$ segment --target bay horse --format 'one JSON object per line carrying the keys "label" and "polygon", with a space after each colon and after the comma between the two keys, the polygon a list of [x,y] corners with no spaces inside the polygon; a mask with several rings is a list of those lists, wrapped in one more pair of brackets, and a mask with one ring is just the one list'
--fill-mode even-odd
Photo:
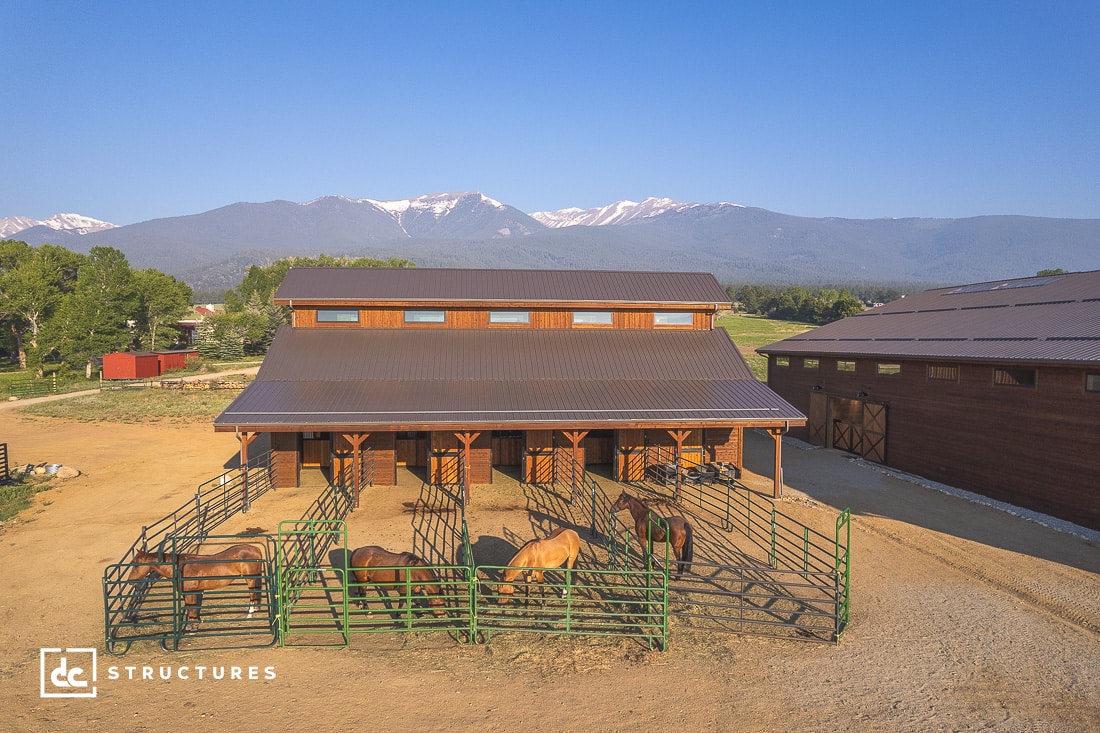
{"label": "bay horse", "polygon": [[[498,594],[505,596],[513,596],[515,589],[513,583],[522,574],[529,594],[529,583],[533,580],[539,583],[544,583],[545,569],[562,567],[563,562],[568,569],[573,568],[580,551],[580,538],[576,531],[561,526],[543,539],[534,539],[524,544],[508,563],[508,567],[502,571],[502,582],[497,589]],[[562,593],[563,599],[568,594],[565,588]],[[499,599],[502,604],[507,599]]]}
{"label": "bay horse", "polygon": [[690,572],[691,563],[693,556],[693,535],[692,526],[685,518],[678,516],[662,517],[648,508],[646,504],[639,499],[628,494],[624,490],[612,505],[612,511],[617,512],[628,508],[635,523],[635,532],[639,541],[647,552],[651,554],[653,543],[669,542],[677,560],[677,568],[676,577],[680,577],[684,572]]}
{"label": "bay horse", "polygon": [[[422,593],[428,596],[427,603],[436,617],[446,616],[445,604],[438,575],[424,560],[410,552],[394,553],[377,546],[363,546],[351,552],[348,566],[358,583],[368,583],[380,585],[379,595],[386,597],[385,587],[395,587],[399,594],[404,593],[402,584],[409,583],[410,592],[418,595]],[[361,589],[363,596],[361,607],[366,608],[365,590]]]}
{"label": "bay horse", "polygon": [[199,554],[152,552],[143,549],[136,552],[133,558],[134,565],[128,578],[130,582],[140,581],[152,572],[178,583],[178,588],[184,594],[186,631],[195,631],[200,620],[199,615],[203,592],[227,586],[241,576],[245,579],[249,592],[249,606],[247,618],[251,618],[260,605],[264,566],[264,554],[260,548],[252,544],[236,544],[214,554],[207,555]]}

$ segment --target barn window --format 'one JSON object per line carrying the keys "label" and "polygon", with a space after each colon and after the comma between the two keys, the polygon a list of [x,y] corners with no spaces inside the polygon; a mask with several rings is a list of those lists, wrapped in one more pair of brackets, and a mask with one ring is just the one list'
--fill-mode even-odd
{"label": "barn window", "polygon": [[613,321],[613,315],[611,311],[573,311],[573,325],[612,325]]}
{"label": "barn window", "polygon": [[957,382],[959,378],[959,367],[956,365],[930,364],[927,367],[927,379],[931,381],[942,381]]}
{"label": "barn window", "polygon": [[815,369],[819,368],[819,358],[803,358],[803,368],[810,369]]}
{"label": "barn window", "polygon": [[1034,388],[1036,384],[1036,371],[1033,369],[1024,369],[994,368],[994,384],[1001,386],[1014,386],[1019,387]]}
{"label": "barn window", "polygon": [[1086,374],[1085,383],[1085,388],[1087,392],[1100,393],[1100,373],[1091,373]]}
{"label": "barn window", "polygon": [[878,363],[876,366],[876,373],[881,376],[889,376],[901,374],[901,363]]}
{"label": "barn window", "polygon": [[856,362],[853,360],[838,360],[836,365],[837,371],[846,372],[854,372],[856,368]]}
{"label": "barn window", "polygon": [[780,367],[789,367],[789,356],[776,356],[774,362],[775,366]]}
{"label": "barn window", "polygon": [[445,311],[441,310],[406,310],[404,313],[404,323],[445,323]]}
{"label": "barn window", "polygon": [[654,326],[689,326],[693,324],[693,314],[690,312],[654,312]]}
{"label": "barn window", "polygon": [[489,311],[489,324],[530,324],[530,315],[529,311],[511,311],[506,310],[502,311]]}
{"label": "barn window", "polygon": [[322,308],[317,309],[316,319],[318,323],[359,323],[359,309]]}

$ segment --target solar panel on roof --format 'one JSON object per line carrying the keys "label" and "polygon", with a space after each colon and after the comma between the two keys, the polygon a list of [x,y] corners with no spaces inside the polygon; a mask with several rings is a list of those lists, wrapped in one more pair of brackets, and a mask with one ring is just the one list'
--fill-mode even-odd
{"label": "solar panel on roof", "polygon": [[964,286],[944,294],[947,295],[962,294],[1031,287],[1036,287],[1049,284],[1060,280],[1061,276],[1053,276],[1003,282],[985,283]]}

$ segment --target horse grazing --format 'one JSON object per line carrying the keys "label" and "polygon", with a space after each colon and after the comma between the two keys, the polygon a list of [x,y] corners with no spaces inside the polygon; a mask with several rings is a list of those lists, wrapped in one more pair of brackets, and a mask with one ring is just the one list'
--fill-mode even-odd
{"label": "horse grazing", "polygon": [[[348,566],[359,583],[369,583],[397,587],[399,594],[403,591],[397,584],[409,583],[410,592],[418,595],[422,593],[428,596],[427,603],[436,617],[446,616],[445,604],[438,575],[423,559],[409,552],[394,553],[377,546],[363,546],[351,552]],[[363,592],[364,600],[360,602],[362,607],[366,608],[365,589]],[[388,595],[381,587],[378,593],[383,596]]]}
{"label": "horse grazing", "polygon": [[668,541],[671,545],[678,563],[676,577],[680,577],[684,572],[690,572],[690,566],[693,556],[693,532],[690,523],[681,516],[662,517],[651,510],[639,499],[622,492],[611,507],[614,513],[628,508],[635,523],[635,531],[639,541],[648,552],[652,553],[653,542],[662,543]]}
{"label": "horse grazing", "polygon": [[245,578],[249,593],[250,606],[246,618],[251,618],[261,603],[264,556],[260,548],[252,544],[237,544],[211,555],[196,554],[149,552],[143,549],[136,552],[133,559],[134,565],[128,578],[130,582],[140,581],[152,572],[170,580],[175,580],[184,596],[186,624],[184,630],[195,631],[200,620],[199,615],[203,592],[227,586],[240,577]]}
{"label": "horse grazing", "polygon": [[[525,585],[533,581],[540,583],[544,582],[545,569],[562,567],[563,563],[572,570],[580,550],[580,539],[576,531],[562,527],[555,530],[544,539],[534,539],[524,544],[508,563],[508,567],[502,571],[502,582],[496,590],[501,596],[512,596],[515,590],[513,583],[518,576],[523,575]],[[567,593],[567,589],[562,592],[563,599]],[[499,599],[502,603],[507,599]]]}

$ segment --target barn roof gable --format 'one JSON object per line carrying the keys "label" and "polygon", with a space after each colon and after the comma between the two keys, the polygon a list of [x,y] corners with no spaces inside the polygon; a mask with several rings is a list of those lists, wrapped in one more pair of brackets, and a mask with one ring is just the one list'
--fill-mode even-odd
{"label": "barn roof gable", "polygon": [[1100,364],[1100,270],[973,284],[925,291],[757,349],[760,353],[776,355],[825,355],[1081,364]]}
{"label": "barn roof gable", "polygon": [[578,302],[681,305],[685,304],[729,306],[729,296],[711,273],[571,270],[510,270],[399,268],[291,268],[274,296],[277,303],[308,302],[314,303],[373,302],[479,302],[574,303]]}
{"label": "barn roof gable", "polygon": [[474,329],[282,329],[254,381],[215,421],[215,427],[362,425],[472,426],[481,423],[547,426],[584,423],[611,427],[634,423],[732,424],[759,421],[804,421],[804,415],[754,378],[726,331],[592,331],[565,329],[525,329],[490,331]]}

